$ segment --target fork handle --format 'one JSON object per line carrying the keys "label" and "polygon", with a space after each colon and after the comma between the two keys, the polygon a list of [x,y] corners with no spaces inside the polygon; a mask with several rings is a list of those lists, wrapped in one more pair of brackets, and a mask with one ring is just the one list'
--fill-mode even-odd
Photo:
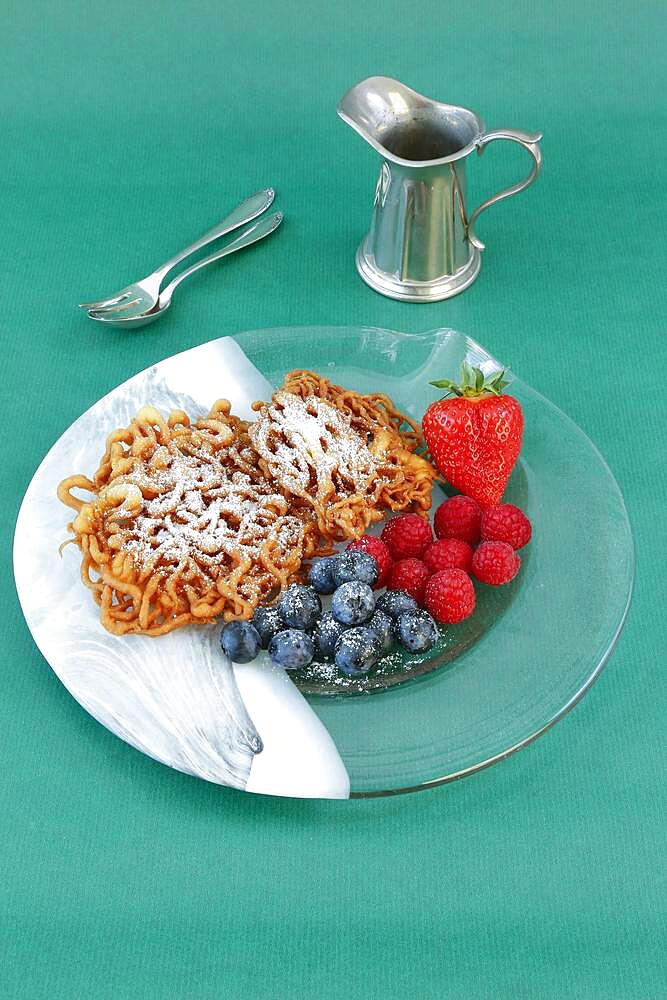
{"label": "fork handle", "polygon": [[205,233],[196,241],[176,254],[157,269],[154,274],[160,276],[160,281],[171,270],[189,256],[207,245],[237,228],[251,221],[264,212],[273,202],[275,193],[273,188],[266,188],[257,192],[241,203],[216,226]]}
{"label": "fork handle", "polygon": [[196,262],[178,274],[161,292],[159,298],[159,308],[162,309],[168,306],[175,288],[184,280],[198,270],[232,253],[256,242],[271,234],[281,223],[283,219],[283,212],[278,212],[270,216],[265,216],[251,226],[231,242],[219,250],[205,258]]}

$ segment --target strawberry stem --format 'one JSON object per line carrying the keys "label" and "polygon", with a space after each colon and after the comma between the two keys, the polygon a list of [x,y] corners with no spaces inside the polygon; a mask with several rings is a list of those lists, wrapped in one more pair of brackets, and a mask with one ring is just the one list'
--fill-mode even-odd
{"label": "strawberry stem", "polygon": [[485,376],[482,370],[478,367],[472,367],[467,361],[463,361],[461,368],[461,379],[459,384],[447,379],[443,379],[429,382],[435,387],[447,390],[445,394],[469,398],[487,395],[502,395],[503,389],[510,383],[511,379],[507,378],[508,369],[504,368],[498,369]]}

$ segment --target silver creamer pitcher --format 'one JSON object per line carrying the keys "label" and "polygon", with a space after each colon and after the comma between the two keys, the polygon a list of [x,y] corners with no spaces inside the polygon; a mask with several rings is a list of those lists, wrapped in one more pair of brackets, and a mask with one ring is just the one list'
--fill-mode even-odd
{"label": "silver creamer pitcher", "polygon": [[[485,130],[482,120],[472,111],[426,98],[394,79],[378,76],[366,79],[347,92],[338,105],[338,115],[355,130],[380,154],[383,160],[376,188],[370,231],[357,250],[356,265],[361,276],[374,290],[393,298],[411,301],[435,301],[453,296],[469,286],[479,273],[483,244],[472,230],[476,219],[487,207],[528,187],[536,178],[541,168],[540,134],[510,129]],[[527,178],[488,199],[469,215],[466,205],[465,161],[472,152],[482,153],[488,143],[496,139],[511,139],[527,149],[534,160]]]}

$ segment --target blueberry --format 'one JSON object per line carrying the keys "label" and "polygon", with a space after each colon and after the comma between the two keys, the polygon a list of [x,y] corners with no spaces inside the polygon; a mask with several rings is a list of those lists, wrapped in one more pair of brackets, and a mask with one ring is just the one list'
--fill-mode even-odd
{"label": "blueberry", "polygon": [[291,584],[281,596],[276,607],[282,620],[288,628],[305,630],[313,626],[320,614],[322,609],[321,600],[312,588],[297,584]]}
{"label": "blueberry", "polygon": [[348,630],[339,639],[335,649],[335,664],[341,672],[350,676],[357,676],[365,674],[377,664],[381,654],[380,647],[375,633],[366,627],[356,627]]}
{"label": "blueberry", "polygon": [[313,641],[307,633],[296,629],[286,629],[274,635],[270,642],[268,649],[269,658],[276,664],[288,670],[292,670],[306,666],[311,663],[314,653],[314,646]]}
{"label": "blueberry", "polygon": [[414,653],[426,652],[437,642],[439,634],[438,626],[432,616],[425,611],[416,611],[405,612],[399,616],[396,625],[399,643],[409,652]]}
{"label": "blueberry", "polygon": [[346,630],[347,626],[335,620],[330,612],[325,612],[315,624],[311,633],[315,648],[315,654],[318,658],[329,659],[333,658],[335,647],[338,640]]}
{"label": "blueberry", "polygon": [[380,596],[377,602],[377,610],[383,611],[391,617],[395,619],[404,612],[409,611],[417,611],[418,607],[417,603],[413,597],[401,591],[394,591],[388,590]]}
{"label": "blueberry", "polygon": [[368,621],[372,617],[375,605],[373,593],[369,585],[356,581],[350,581],[337,588],[332,598],[331,607],[331,612],[336,621],[346,625],[358,625]]}
{"label": "blueberry", "polygon": [[257,607],[252,618],[252,623],[259,634],[262,646],[266,650],[272,637],[278,632],[284,629],[285,626],[276,607]]}
{"label": "blueberry", "polygon": [[330,594],[335,590],[336,586],[333,577],[333,570],[335,562],[337,559],[336,555],[317,559],[311,566],[308,577],[309,582],[315,591],[320,594]]}
{"label": "blueberry", "polygon": [[255,659],[261,649],[261,641],[259,633],[251,622],[235,620],[226,624],[221,631],[220,641],[223,652],[230,657],[233,662],[241,664],[247,663]]}
{"label": "blueberry", "polygon": [[377,563],[368,553],[357,550],[347,550],[337,557],[332,568],[333,581],[337,587],[347,582],[358,581],[373,586],[377,581],[379,573]]}
{"label": "blueberry", "polygon": [[394,628],[395,624],[394,620],[385,612],[377,610],[367,624],[367,628],[375,634],[383,654],[390,652],[394,646],[395,636]]}

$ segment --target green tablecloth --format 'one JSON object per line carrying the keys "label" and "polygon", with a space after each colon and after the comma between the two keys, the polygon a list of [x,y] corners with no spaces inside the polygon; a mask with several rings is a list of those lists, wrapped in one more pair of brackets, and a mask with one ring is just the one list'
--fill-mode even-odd
{"label": "green tablecloth", "polygon": [[[662,25],[657,3],[404,3],[195,2],[80,4],[5,4],[2,11],[0,198],[2,225],[3,472],[2,662],[0,812],[0,996],[11,998],[435,998],[647,998],[665,995],[658,947],[666,913],[659,877],[663,725],[659,665],[664,659],[664,553],[657,516],[664,511],[664,347],[658,313],[665,264],[659,124],[665,94],[657,57]],[[303,323],[369,324],[415,331],[449,325],[470,333],[573,416],[605,454],[626,496],[638,544],[638,577],[631,617],[606,673],[577,709],[537,744],[477,777],[414,796],[362,802],[309,802],[253,797],[197,781],[152,762],[105,731],[77,706],[42,660],[21,619],[10,571],[11,531],[23,490],[45,451],[76,416],[119,381],[172,352],[243,328]],[[477,109],[489,124],[544,130],[544,174],[534,189],[482,216],[477,230],[488,246],[479,280],[458,299],[430,306],[403,305],[373,294],[356,276],[352,255],[369,218],[377,159],[335,116],[335,102],[350,85],[372,72],[394,75],[423,92]],[[229,260],[186,287],[160,325],[124,335],[93,327],[72,305],[134,278],[214,222],[245,195],[272,183],[287,217],[283,231],[261,249]],[[496,145],[473,167],[472,204],[524,171],[526,155]]]}

